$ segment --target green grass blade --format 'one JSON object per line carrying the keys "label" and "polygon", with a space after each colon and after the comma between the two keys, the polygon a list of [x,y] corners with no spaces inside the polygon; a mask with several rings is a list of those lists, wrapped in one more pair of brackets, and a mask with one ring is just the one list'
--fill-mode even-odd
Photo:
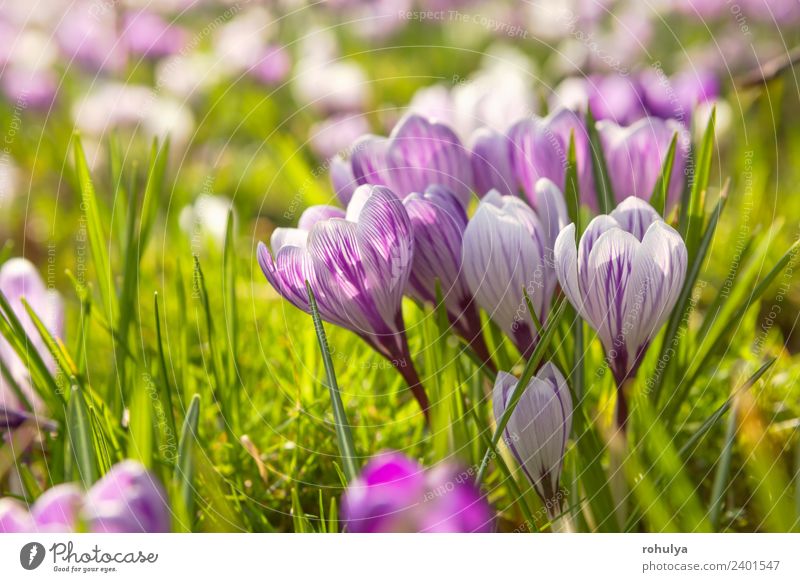
{"label": "green grass blade", "polygon": [[599,212],[602,214],[608,214],[616,205],[615,198],[606,161],[601,142],[594,118],[589,107],[587,105],[586,120],[586,126],[590,144],[594,180]]}
{"label": "green grass blade", "polygon": [[661,173],[658,178],[650,198],[650,203],[660,215],[666,217],[666,200],[670,185],[676,150],[678,136],[677,131],[673,136],[663,164]]}
{"label": "green grass blade", "polygon": [[314,328],[322,354],[333,411],[338,446],[345,474],[350,483],[358,476],[358,470],[354,445],[349,422],[347,418],[338,385],[327,339],[313,292],[308,282],[306,282],[306,287],[309,298]]}
{"label": "green grass blade", "polygon": [[177,521],[180,527],[186,531],[190,531],[194,513],[194,478],[195,458],[194,445],[197,440],[200,405],[200,397],[196,393],[192,398],[186,413],[181,431],[178,449],[178,456],[173,475],[173,483],[177,496],[176,502],[177,512]]}
{"label": "green grass blade", "polygon": [[97,274],[101,299],[103,305],[108,314],[109,321],[116,321],[117,307],[107,246],[109,241],[104,231],[96,197],[95,190],[79,136],[75,135],[74,140],[74,158],[79,187],[81,192],[81,200],[87,227],[90,246],[90,250]]}
{"label": "green grass blade", "polygon": [[683,220],[680,224],[680,231],[686,242],[690,261],[695,256],[701,236],[705,211],[704,204],[709,182],[714,149],[715,133],[716,109],[713,108],[697,156],[694,160],[694,174],[688,201],[688,206],[684,217],[682,208],[681,215]]}
{"label": "green grass blade", "polygon": [[158,140],[154,139],[151,149],[150,158],[142,204],[139,241],[139,254],[142,253],[148,242],[157,214],[162,194],[164,179],[169,152],[169,138],[159,147]]}
{"label": "green grass blade", "polygon": [[79,478],[85,488],[90,487],[97,478],[95,450],[93,440],[91,423],[87,406],[84,398],[82,389],[77,385],[72,385],[67,407],[67,439],[69,446]]}
{"label": "green grass blade", "polygon": [[580,198],[574,130],[570,134],[570,138],[567,155],[564,196],[566,201],[569,219],[575,224],[576,238],[582,231],[580,220]]}
{"label": "green grass blade", "polygon": [[735,441],[737,425],[737,413],[734,400],[734,406],[729,417],[722,451],[719,458],[712,488],[711,499],[709,510],[709,520],[715,532],[719,529],[720,518],[723,506],[724,497],[728,488],[728,484],[730,473],[731,460]]}

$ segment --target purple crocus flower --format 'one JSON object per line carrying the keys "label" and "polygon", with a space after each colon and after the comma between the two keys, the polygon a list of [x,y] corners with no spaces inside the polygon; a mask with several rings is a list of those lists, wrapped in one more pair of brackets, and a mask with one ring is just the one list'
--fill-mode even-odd
{"label": "purple crocus flower", "polygon": [[710,70],[699,70],[697,71],[684,71],[667,78],[655,71],[650,71],[643,73],[643,94],[650,115],[666,119],[673,118],[681,122],[689,128],[692,116],[697,106],[717,99],[720,94],[720,88],[717,76]]}
{"label": "purple crocus flower", "polygon": [[329,160],[329,174],[332,187],[338,198],[341,203],[347,207],[358,185],[353,174],[350,162],[340,155],[336,155]]}
{"label": "purple crocus flower", "polygon": [[428,186],[437,185],[443,186],[455,194],[465,207],[469,201],[472,189],[472,174],[469,153],[449,126],[414,114],[408,114],[401,119],[387,139],[371,135],[363,137],[354,144],[351,159],[353,174],[359,184],[387,185],[399,196],[404,197],[414,192],[424,192]]}
{"label": "purple crocus flower", "polygon": [[[591,221],[576,248],[574,223],[563,229],[555,243],[555,268],[561,288],[578,313],[596,330],[605,349],[607,361],[619,387],[625,380],[634,376],[651,341],[670,315],[684,282],[687,264],[687,249],[681,237],[649,204],[635,197],[624,200],[610,215],[599,215]],[[618,418],[622,427],[626,417],[625,403],[620,391]]]}
{"label": "purple crocus flower", "polygon": [[563,193],[564,189],[570,140],[574,136],[579,188],[583,201],[593,208],[596,208],[592,171],[592,165],[590,145],[584,122],[580,114],[561,107],[544,118],[536,117],[522,120],[513,125],[509,131],[510,147],[510,154],[516,179],[533,207],[537,207],[535,185],[540,178],[549,178]]}
{"label": "purple crocus flower", "polygon": [[[31,347],[37,351],[51,370],[55,371],[56,365],[23,305],[22,298],[26,300],[45,326],[55,337],[62,338],[64,317],[61,297],[56,291],[47,289],[33,264],[22,258],[13,258],[4,263],[0,271],[0,289],[21,322],[31,342]],[[0,357],[28,401],[36,410],[41,408],[41,404],[30,383],[30,376],[26,365],[19,357],[11,346],[4,338],[0,338]],[[4,378],[0,375],[0,406],[10,410],[19,410],[24,408],[23,403],[19,402],[11,387],[7,386]]]}
{"label": "purple crocus flower", "polygon": [[153,12],[143,10],[135,12],[128,12],[124,16],[122,25],[123,29],[122,38],[131,54],[137,55],[151,59],[157,59],[176,54],[181,51],[186,42],[186,32],[180,27],[170,24],[159,15]]}
{"label": "purple crocus flower", "polygon": [[541,323],[545,321],[557,283],[551,257],[556,234],[566,221],[566,207],[560,192],[551,181],[541,180],[535,189],[540,207],[548,215],[538,215],[521,199],[511,196],[502,196],[493,191],[484,197],[465,231],[463,239],[463,265],[465,278],[478,303],[513,341],[524,356],[529,356],[535,346],[536,328],[527,308],[523,290],[527,290],[537,316]]}
{"label": "purple crocus flower", "polygon": [[621,125],[628,125],[647,115],[639,81],[635,76],[617,75],[592,75],[588,77],[569,77],[559,84],[550,100],[551,106],[562,106],[572,110],[585,112],[587,105],[596,120],[610,119]]}
{"label": "purple crocus flower", "polygon": [[315,295],[321,317],[326,321],[355,332],[377,351],[393,363],[405,378],[424,412],[428,409],[428,400],[411,361],[401,310],[402,297],[410,275],[414,254],[414,238],[411,222],[402,203],[388,188],[380,186],[364,186],[356,190],[344,218],[339,210],[328,207],[328,219],[315,210],[316,216],[308,220],[303,216],[300,220],[307,229],[276,229],[271,238],[272,255],[262,242],[258,248],[258,261],[268,281],[283,297],[302,310],[311,312],[305,284],[307,280]]}
{"label": "purple crocus flower", "polygon": [[90,524],[92,531],[99,533],[134,533],[138,532],[159,533],[170,531],[170,516],[165,493],[159,481],[139,463],[131,460],[119,462],[100,480],[87,493],[83,507],[83,518]]}
{"label": "purple crocus flower", "polygon": [[320,158],[329,159],[344,151],[359,138],[369,132],[369,124],[367,119],[364,115],[358,114],[342,113],[344,114],[335,114],[320,122],[313,125],[310,131],[309,143],[312,149]]}
{"label": "purple crocus flower", "polygon": [[[560,513],[559,481],[568,438],[570,434],[573,408],[570,393],[563,375],[551,362],[546,362],[529,382],[509,419],[503,434],[506,443],[545,505],[551,519]],[[519,379],[508,373],[499,372],[493,390],[493,408],[495,419],[500,422]]]}
{"label": "purple crocus flower", "polygon": [[261,56],[249,71],[251,76],[261,83],[268,86],[275,86],[284,82],[287,78],[291,70],[292,62],[291,57],[288,51],[285,47],[279,45],[269,44],[263,50]]}
{"label": "purple crocus flower", "polygon": [[471,160],[474,182],[474,188],[477,195],[481,197],[491,190],[495,190],[502,195],[517,195],[518,187],[511,159],[511,145],[508,137],[504,134],[488,128],[483,128],[476,131],[471,138]]}
{"label": "purple crocus flower", "polygon": [[31,70],[9,66],[3,72],[1,81],[3,92],[9,101],[41,111],[47,111],[53,104],[57,95],[58,82],[56,76],[49,70]]}
{"label": "purple crocus flower", "polygon": [[660,175],[673,137],[677,134],[676,152],[667,197],[667,209],[671,208],[679,199],[685,180],[685,174],[690,138],[685,127],[676,121],[647,117],[628,127],[622,127],[610,121],[597,122],[611,183],[616,199],[620,201],[632,196],[645,199],[649,199]]}
{"label": "purple crocus flower", "polygon": [[462,269],[462,240],[468,221],[466,212],[456,197],[442,186],[431,186],[422,194],[414,193],[405,198],[404,204],[410,219],[414,236],[414,258],[409,281],[409,294],[420,301],[436,304],[436,281],[438,280],[450,320],[456,332],[468,342],[476,353],[484,362],[491,363],[491,359],[482,335],[479,314]]}
{"label": "purple crocus flower", "polygon": [[15,499],[6,498],[0,499],[0,533],[48,533],[75,532],[81,523],[85,523],[89,531],[96,533],[160,533],[170,531],[170,515],[163,487],[139,462],[127,460],[117,464],[85,494],[75,484],[61,484],[53,487],[40,496],[28,511],[24,505]]}
{"label": "purple crocus flower", "polygon": [[469,533],[490,531],[493,523],[492,510],[472,481],[470,472],[457,465],[445,464],[428,471],[415,461],[398,452],[386,452],[376,456],[367,463],[359,477],[350,484],[342,498],[342,516],[348,533],[429,532]]}

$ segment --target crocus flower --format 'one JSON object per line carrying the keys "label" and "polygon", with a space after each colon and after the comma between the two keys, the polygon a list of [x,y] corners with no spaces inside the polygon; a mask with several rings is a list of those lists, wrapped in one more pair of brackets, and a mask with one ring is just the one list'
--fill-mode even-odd
{"label": "crocus flower", "polygon": [[[22,258],[15,258],[7,261],[0,269],[0,289],[22,324],[31,342],[31,348],[37,351],[51,370],[55,371],[56,365],[23,305],[22,298],[26,300],[50,333],[59,338],[63,338],[63,327],[64,317],[61,297],[56,291],[47,289],[33,264]],[[35,410],[40,408],[40,402],[31,385],[29,372],[26,365],[19,357],[11,346],[4,338],[0,338],[0,357],[23,394]],[[23,403],[19,402],[12,388],[7,386],[4,378],[0,376],[0,405],[12,410],[23,409]]]}
{"label": "crocus flower", "polygon": [[455,194],[464,206],[469,202],[472,189],[472,173],[468,152],[450,127],[415,114],[408,114],[395,127],[388,138],[369,135],[363,137],[353,145],[351,160],[354,177],[359,184],[387,185],[399,196],[404,197],[414,192],[424,192],[428,186],[436,185],[443,186]]}
{"label": "crocus flower", "polygon": [[92,531],[100,533],[150,532],[168,532],[170,528],[170,517],[165,493],[159,482],[140,463],[128,459],[117,464],[87,492],[83,508],[84,519],[91,524]]}
{"label": "crocus flower", "polygon": [[260,242],[258,249],[258,261],[267,279],[276,291],[298,308],[310,313],[310,306],[306,288],[306,280],[313,290],[321,317],[327,321],[355,332],[377,351],[392,362],[405,378],[424,412],[428,407],[427,398],[411,361],[401,310],[402,297],[410,275],[414,252],[414,240],[411,222],[401,201],[387,187],[363,186],[355,192],[345,216],[335,213],[329,218],[317,214],[317,219],[301,221],[306,228],[279,228],[274,231],[271,241],[272,253]]}
{"label": "crocus flower", "polygon": [[369,133],[369,124],[365,115],[345,113],[333,115],[322,121],[313,125],[310,131],[309,143],[311,148],[320,158],[329,159],[344,151],[361,136]]}
{"label": "crocus flower", "polygon": [[527,290],[539,321],[545,321],[557,283],[551,257],[554,240],[560,226],[566,222],[566,207],[559,190],[549,180],[541,180],[535,189],[540,208],[547,214],[539,215],[521,199],[511,196],[502,196],[493,191],[484,197],[465,231],[463,239],[463,265],[465,278],[478,303],[514,342],[522,354],[527,357],[532,352],[537,335],[536,328],[527,308],[523,290]]}
{"label": "crocus flower", "polygon": [[159,15],[153,12],[144,10],[125,13],[122,24],[123,28],[122,38],[130,53],[152,59],[158,59],[180,52],[186,42],[186,32],[181,28],[167,22]]}
{"label": "crocus flower", "polygon": [[[570,393],[562,373],[551,363],[547,361],[529,382],[510,417],[503,434],[504,440],[543,502],[551,519],[560,513],[559,483],[567,441],[570,434],[573,408]],[[509,373],[499,372],[493,390],[493,409],[495,418],[498,423],[506,409],[518,379]]]}
{"label": "crocus flower", "polygon": [[667,197],[667,205],[668,209],[678,201],[685,182],[685,171],[690,140],[687,130],[677,121],[648,117],[628,127],[622,127],[610,121],[597,122],[613,191],[617,200],[621,201],[631,196],[645,199],[649,199],[660,175],[673,138],[677,133],[676,152]]}
{"label": "crocus flower", "polygon": [[329,160],[329,175],[332,187],[338,199],[344,206],[348,205],[358,185],[353,174],[350,162],[341,155],[337,154]]}
{"label": "crocus flower", "polygon": [[552,105],[562,106],[577,111],[584,111],[588,105],[595,120],[609,119],[621,125],[628,125],[647,115],[642,89],[636,76],[613,74],[615,75],[592,75],[588,77],[570,77],[560,83],[550,101]]}
{"label": "crocus flower", "polygon": [[138,462],[127,460],[114,465],[108,473],[85,493],[73,484],[56,485],[41,495],[29,510],[16,499],[6,498],[0,499],[0,533],[44,533],[75,532],[82,522],[92,533],[161,533],[170,531],[170,515],[164,491],[158,480]]}
{"label": "crocus flower", "polygon": [[484,362],[490,363],[490,357],[482,336],[478,310],[466,281],[462,265],[462,239],[468,222],[466,212],[456,197],[442,186],[431,186],[422,194],[413,193],[403,200],[410,219],[414,236],[414,258],[409,281],[409,291],[411,296],[423,302],[436,303],[436,283],[438,279],[448,314],[456,332],[466,340]]}
{"label": "crocus flower", "polygon": [[574,136],[577,169],[580,193],[583,201],[593,208],[596,208],[592,171],[592,165],[590,145],[584,122],[580,114],[561,107],[544,118],[536,117],[521,120],[513,125],[509,131],[510,153],[514,173],[517,181],[533,206],[537,205],[535,187],[539,178],[549,178],[563,193],[564,189],[571,136]]}
{"label": "crocus flower", "polygon": [[278,85],[286,80],[291,69],[292,62],[291,57],[288,51],[285,47],[279,45],[269,44],[263,50],[260,58],[252,67],[249,72],[252,77],[261,83],[270,86]]}
{"label": "crocus flower", "polygon": [[[673,228],[664,222],[656,211],[647,203],[634,197],[624,200],[610,215],[599,215],[591,221],[576,247],[573,223],[562,230],[555,243],[555,268],[561,288],[580,316],[596,330],[605,349],[607,360],[618,386],[635,374],[651,341],[668,318],[676,302],[686,275],[687,251],[683,240]],[[621,393],[618,399],[620,426],[624,425],[626,414],[624,399]]]}
{"label": "crocus flower", "polygon": [[683,71],[668,78],[656,71],[650,70],[643,73],[642,90],[650,115],[666,119],[673,118],[681,122],[688,128],[695,109],[700,105],[716,100],[720,94],[719,82],[716,75],[710,70],[703,69],[695,71]]}
{"label": "crocus flower", "polygon": [[423,532],[456,533],[487,532],[491,530],[493,519],[492,510],[472,480],[470,471],[456,465],[446,464],[428,471],[415,461],[398,452],[385,452],[371,459],[364,468],[360,476],[349,485],[342,499],[342,517],[348,532],[356,533]]}
{"label": "crocus flower", "polygon": [[511,146],[508,137],[504,134],[488,128],[482,128],[474,133],[471,139],[471,161],[476,195],[481,197],[491,190],[495,190],[502,195],[517,195],[518,185],[513,169],[511,154]]}

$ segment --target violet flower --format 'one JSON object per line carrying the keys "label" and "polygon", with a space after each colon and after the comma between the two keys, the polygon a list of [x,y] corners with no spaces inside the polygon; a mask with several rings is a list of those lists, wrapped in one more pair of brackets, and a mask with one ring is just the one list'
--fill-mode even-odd
{"label": "violet flower", "polygon": [[478,488],[473,484],[471,472],[456,465],[446,464],[427,471],[417,462],[398,452],[385,452],[371,459],[364,468],[360,476],[349,485],[342,498],[342,518],[348,532],[355,533],[428,532],[451,533],[490,532],[493,524],[493,512]]}
{"label": "violet flower", "polygon": [[85,494],[75,484],[62,484],[54,486],[39,497],[29,510],[16,499],[6,498],[0,499],[0,533],[64,533],[77,531],[80,524],[85,524],[88,530],[94,533],[161,533],[170,531],[170,514],[164,490],[156,478],[137,462],[128,459],[117,464]]}
{"label": "violet flower", "polygon": [[131,54],[137,55],[151,59],[158,59],[179,53],[186,43],[187,34],[181,27],[171,24],[159,15],[153,12],[143,10],[134,12],[127,12],[124,16],[122,23],[123,30],[121,38]]}
{"label": "violet flower", "polygon": [[[503,434],[504,440],[544,504],[550,518],[556,517],[561,511],[559,484],[567,442],[571,429],[573,404],[567,384],[562,374],[551,362],[546,362],[527,385],[510,417]],[[519,379],[508,373],[499,372],[493,390],[493,409],[495,418],[498,423],[506,409]]]}
{"label": "violet flower", "polygon": [[464,207],[469,201],[472,190],[472,172],[468,152],[450,127],[414,114],[410,114],[403,117],[387,138],[370,135],[363,137],[354,144],[351,159],[353,175],[359,184],[385,185],[402,198],[414,192],[424,192],[429,186],[438,185],[446,188],[456,195]]}
{"label": "violet flower", "polygon": [[567,109],[562,108],[554,111],[545,118],[535,117],[519,121],[511,127],[508,134],[510,142],[510,155],[516,179],[533,207],[537,208],[535,186],[540,178],[549,178],[563,193],[565,184],[570,139],[574,135],[576,159],[580,194],[583,202],[595,209],[596,205],[590,145],[584,122],[580,115]]}
{"label": "violet flower", "polygon": [[436,283],[438,279],[448,315],[456,333],[465,339],[481,360],[491,365],[491,359],[481,332],[481,323],[476,304],[465,278],[462,263],[462,241],[468,221],[466,213],[457,198],[443,187],[431,186],[422,194],[414,193],[405,198],[404,205],[411,221],[414,237],[414,258],[408,286],[410,295],[421,302],[436,303]]}
{"label": "violet flower", "polygon": [[523,290],[527,290],[537,317],[543,323],[546,319],[557,282],[551,256],[556,234],[566,222],[566,207],[560,192],[549,180],[540,180],[535,189],[539,204],[544,213],[539,215],[519,198],[491,192],[483,198],[473,218],[469,221],[463,237],[463,265],[465,278],[478,303],[513,341],[523,356],[528,357],[534,348],[537,337],[536,328],[528,310]]}
{"label": "violet flower", "polygon": [[[634,197],[624,200],[610,215],[600,215],[592,220],[576,246],[575,239],[575,226],[571,224],[562,230],[555,243],[555,267],[559,283],[566,296],[581,316],[598,334],[605,350],[607,360],[618,387],[634,376],[651,341],[669,317],[684,283],[687,264],[687,251],[684,241],[674,229],[663,221],[657,212],[647,203]],[[622,427],[628,414],[621,389],[618,398],[618,422]]]}
{"label": "violet flower", "polygon": [[[24,258],[14,258],[5,262],[0,269],[0,290],[5,296],[14,312],[19,319],[31,342],[31,348],[37,351],[51,371],[55,371],[56,365],[45,344],[24,307],[22,299],[26,300],[51,334],[58,338],[63,338],[64,316],[62,300],[57,292],[46,287],[34,265]],[[31,384],[29,372],[26,365],[20,358],[5,338],[0,337],[0,358],[21,391],[34,410],[41,410],[41,403]],[[0,405],[10,410],[25,409],[24,403],[20,402],[11,387],[6,385],[5,377],[0,376]]]}
{"label": "violet flower", "polygon": [[676,150],[666,202],[668,211],[678,201],[684,187],[686,167],[690,138],[684,126],[673,120],[663,120],[651,117],[642,119],[629,127],[622,127],[610,121],[598,122],[598,128],[613,190],[618,202],[632,196],[644,199],[650,198],[663,168],[673,137],[677,134]]}
{"label": "violet flower", "polygon": [[356,191],[345,215],[329,206],[328,215],[318,213],[312,218],[301,217],[302,228],[277,228],[271,238],[272,254],[262,242],[258,248],[258,261],[267,279],[276,291],[298,308],[310,313],[306,280],[314,292],[320,315],[326,321],[353,331],[393,364],[404,377],[423,411],[428,410],[428,400],[411,360],[401,309],[401,302],[411,271],[414,254],[414,237],[411,222],[402,203],[387,187],[365,186]]}

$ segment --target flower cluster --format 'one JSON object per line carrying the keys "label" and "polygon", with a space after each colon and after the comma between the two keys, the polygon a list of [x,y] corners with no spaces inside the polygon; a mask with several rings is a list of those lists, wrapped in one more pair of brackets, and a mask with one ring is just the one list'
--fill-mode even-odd
{"label": "flower cluster", "polygon": [[56,485],[40,496],[28,511],[24,505],[15,499],[7,498],[0,499],[0,533],[61,532],[74,532],[84,530],[96,533],[161,533],[170,531],[170,514],[165,492],[153,475],[137,462],[128,460],[117,464],[85,493],[77,485],[69,484]]}
{"label": "flower cluster", "polygon": [[342,516],[348,532],[359,533],[394,532],[444,533],[471,533],[491,531],[493,524],[493,514],[489,505],[473,482],[470,473],[457,464],[444,464],[427,471],[417,462],[398,452],[386,452],[375,457],[369,461],[358,478],[350,483],[342,499]]}

